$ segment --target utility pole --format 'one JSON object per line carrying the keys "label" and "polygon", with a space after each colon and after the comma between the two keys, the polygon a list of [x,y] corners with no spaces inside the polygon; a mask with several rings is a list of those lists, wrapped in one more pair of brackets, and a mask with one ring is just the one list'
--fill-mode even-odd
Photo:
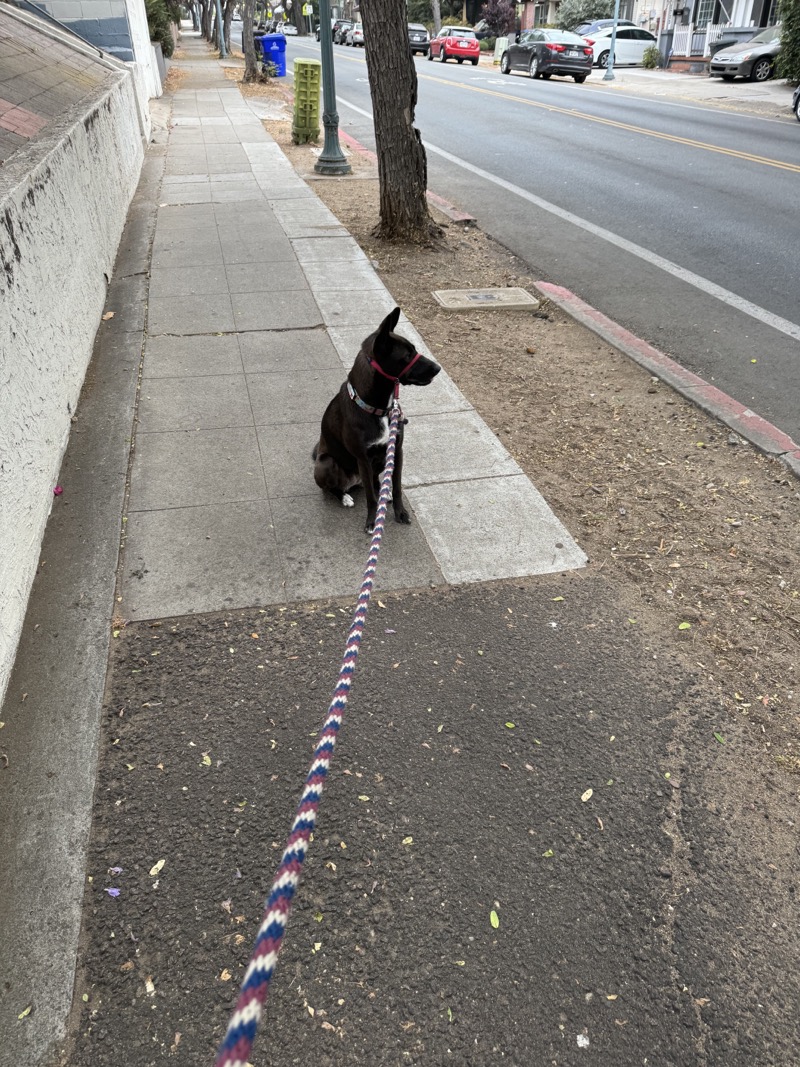
{"label": "utility pole", "polygon": [[340,147],[338,136],[338,126],[339,118],[336,108],[336,101],[333,58],[330,6],[330,0],[320,0],[319,11],[323,93],[323,115],[324,137],[323,149],[314,166],[315,172],[327,175],[346,175],[352,171]]}
{"label": "utility pole", "polygon": [[615,48],[619,14],[619,0],[615,0],[612,31],[609,58],[607,68],[603,80],[606,81],[614,81],[614,76],[613,69]]}

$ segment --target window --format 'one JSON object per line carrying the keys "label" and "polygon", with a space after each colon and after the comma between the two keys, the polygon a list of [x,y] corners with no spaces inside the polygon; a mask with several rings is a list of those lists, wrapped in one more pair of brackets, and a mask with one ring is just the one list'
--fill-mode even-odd
{"label": "window", "polygon": [[714,6],[714,0],[699,0],[695,15],[695,24],[696,28],[703,28],[710,23]]}

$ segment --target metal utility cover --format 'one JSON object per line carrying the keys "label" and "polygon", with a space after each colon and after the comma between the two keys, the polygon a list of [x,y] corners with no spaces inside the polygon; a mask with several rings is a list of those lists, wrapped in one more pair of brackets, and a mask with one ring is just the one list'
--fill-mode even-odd
{"label": "metal utility cover", "polygon": [[455,311],[482,309],[525,310],[534,310],[540,305],[538,300],[522,288],[499,288],[495,289],[474,289],[434,291],[433,296],[444,309]]}

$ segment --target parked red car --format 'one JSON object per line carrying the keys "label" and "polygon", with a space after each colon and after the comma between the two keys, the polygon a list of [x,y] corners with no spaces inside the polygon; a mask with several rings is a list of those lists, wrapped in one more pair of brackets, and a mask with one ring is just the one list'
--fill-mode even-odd
{"label": "parked red car", "polygon": [[478,65],[480,53],[480,45],[473,29],[466,27],[457,27],[447,26],[442,29],[439,34],[431,39],[427,59],[431,61],[437,58],[444,63],[450,58],[455,58],[460,65],[467,59],[474,65]]}

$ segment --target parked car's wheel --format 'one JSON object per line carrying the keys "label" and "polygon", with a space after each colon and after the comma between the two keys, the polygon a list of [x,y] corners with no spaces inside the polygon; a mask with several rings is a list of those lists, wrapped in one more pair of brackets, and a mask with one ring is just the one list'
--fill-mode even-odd
{"label": "parked car's wheel", "polygon": [[530,77],[534,79],[539,77],[539,63],[538,56],[535,55],[530,59],[529,72]]}
{"label": "parked car's wheel", "polygon": [[427,57],[428,61],[433,61],[434,58],[433,53],[431,49],[429,49],[427,53]]}
{"label": "parked car's wheel", "polygon": [[608,67],[609,58],[610,54],[608,50],[604,52],[602,52],[598,58],[597,64],[599,68],[604,69]]}
{"label": "parked car's wheel", "polygon": [[471,60],[473,66],[477,66],[479,61],[478,58],[476,58]]}
{"label": "parked car's wheel", "polygon": [[463,58],[461,57],[457,57],[457,62],[459,65],[463,64]]}
{"label": "parked car's wheel", "polygon": [[500,70],[502,74],[506,75],[510,74],[510,64],[509,57],[507,51],[501,56]]}
{"label": "parked car's wheel", "polygon": [[544,80],[549,80],[553,76],[552,75],[548,73],[544,73],[539,76]]}
{"label": "parked car's wheel", "polygon": [[796,91],[794,103],[794,112],[797,119],[800,123],[800,94]]}
{"label": "parked car's wheel", "polygon": [[770,79],[773,74],[773,61],[768,57],[761,57],[755,61],[750,73],[750,80],[753,81],[763,82]]}
{"label": "parked car's wheel", "polygon": [[586,75],[574,75],[574,81],[578,84],[584,83],[586,79]]}
{"label": "parked car's wheel", "polygon": [[447,58],[444,46],[440,50],[439,58],[440,62],[445,63]]}

